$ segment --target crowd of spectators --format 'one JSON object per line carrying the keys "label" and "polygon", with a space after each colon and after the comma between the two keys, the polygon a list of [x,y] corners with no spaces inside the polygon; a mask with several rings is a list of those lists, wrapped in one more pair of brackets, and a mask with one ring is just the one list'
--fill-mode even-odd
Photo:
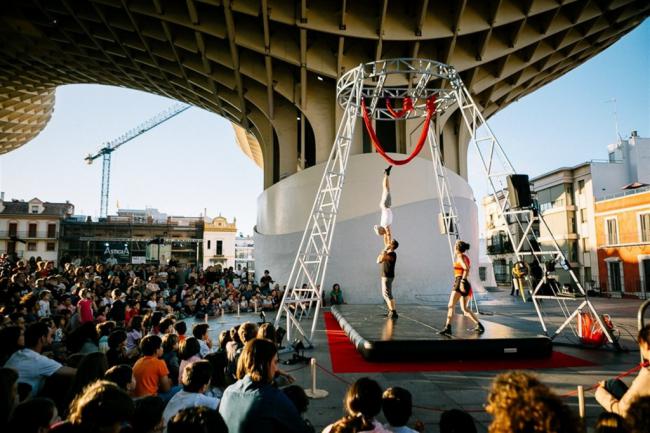
{"label": "crowd of spectators", "polygon": [[[88,266],[66,262],[59,270],[51,262],[16,260],[2,254],[0,264],[0,431],[27,433],[63,432],[138,433],[150,432],[313,433],[315,429],[308,418],[309,401],[304,390],[279,366],[277,333],[272,324],[241,323],[211,339],[206,318],[243,309],[257,311],[277,308],[283,293],[266,271],[257,286],[247,273],[211,268],[203,270],[171,264],[167,266],[100,264]],[[581,432],[584,426],[552,391],[533,376],[520,372],[511,372],[495,377],[485,410],[493,416],[490,433]],[[372,432],[414,433],[426,431],[422,422],[412,420],[413,397],[408,390],[396,386],[383,390],[375,380],[363,377],[352,383],[344,397],[343,416],[323,429],[325,433]],[[626,409],[622,414],[606,412],[598,421],[597,432],[647,433],[650,398],[642,389],[640,378],[631,388],[637,397],[633,402],[629,395],[620,406],[614,394],[607,394],[608,410]],[[476,432],[473,418],[466,412],[456,409],[442,413],[437,432]],[[329,294],[331,304],[345,303],[338,283]],[[638,338],[643,351],[649,350],[650,328]],[[381,413],[386,422],[378,421]]]}

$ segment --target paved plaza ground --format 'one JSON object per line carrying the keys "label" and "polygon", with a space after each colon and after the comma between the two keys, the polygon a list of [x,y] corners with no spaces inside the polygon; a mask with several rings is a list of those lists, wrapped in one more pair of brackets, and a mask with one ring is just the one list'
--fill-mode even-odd
{"label": "paved plaza ground", "polygon": [[[332,374],[318,369],[318,388],[328,390],[329,397],[312,401],[307,415],[318,431],[342,415],[342,400],[348,384],[360,377],[367,376],[377,380],[382,387],[401,386],[413,392],[415,406],[412,421],[419,419],[424,422],[427,432],[438,432],[437,425],[441,411],[454,408],[470,409],[476,421],[479,432],[486,432],[491,417],[482,410],[492,380],[500,371],[470,372],[463,371]],[[600,313],[610,314],[621,333],[621,342],[628,352],[619,352],[610,347],[593,349],[577,346],[577,340],[569,330],[554,339],[554,350],[593,362],[595,366],[585,367],[535,370],[536,374],[559,394],[575,391],[578,384],[587,388],[601,380],[613,377],[634,367],[639,361],[638,347],[634,338],[637,331],[636,319],[641,300],[593,298],[593,303]],[[539,322],[532,303],[524,304],[504,291],[491,293],[480,301],[481,310],[485,312],[484,319],[489,320],[490,315],[511,316],[530,321]],[[306,352],[307,356],[315,357],[325,370],[331,372],[331,363],[324,321],[321,314],[314,337],[314,349]],[[209,321],[214,339],[221,330],[246,320],[259,321],[259,316],[251,314],[243,314],[239,316],[231,315]],[[589,391],[586,395],[586,425],[592,428],[601,409]],[[310,370],[299,365],[282,366],[294,375],[298,383],[306,388],[310,386]],[[545,301],[545,310],[551,312],[555,326],[562,322],[563,317],[555,301]],[[578,397],[567,397],[564,401],[578,413]],[[444,304],[440,303],[440,321],[444,322]],[[291,354],[281,355],[281,360],[289,359]],[[268,320],[273,321],[275,317],[268,314]],[[625,379],[629,384],[633,375]]]}

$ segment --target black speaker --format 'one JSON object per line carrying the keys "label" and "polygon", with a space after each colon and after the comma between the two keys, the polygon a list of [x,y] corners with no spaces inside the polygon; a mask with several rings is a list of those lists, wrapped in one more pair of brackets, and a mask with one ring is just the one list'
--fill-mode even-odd
{"label": "black speaker", "polygon": [[527,208],[532,206],[532,203],[529,179],[528,175],[522,174],[515,174],[507,176],[507,183],[509,195],[509,200],[511,208]]}

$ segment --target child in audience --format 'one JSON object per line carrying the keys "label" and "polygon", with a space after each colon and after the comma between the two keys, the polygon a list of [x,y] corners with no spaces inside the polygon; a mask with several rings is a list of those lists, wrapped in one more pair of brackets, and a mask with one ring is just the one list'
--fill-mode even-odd
{"label": "child in audience", "polygon": [[382,406],[382,390],[377,382],[366,377],[363,377],[354,382],[348,389],[345,396],[344,401],[346,416],[331,424],[324,429],[322,433],[341,433],[353,431],[356,432],[391,433],[384,426],[374,418],[380,413]]}
{"label": "child in audience", "polygon": [[470,414],[464,411],[457,409],[452,409],[444,412],[441,415],[439,423],[440,433],[476,433],[477,431],[475,425],[474,420]]}
{"label": "child in audience", "polygon": [[384,391],[382,398],[383,413],[388,423],[384,425],[386,429],[394,433],[417,433],[417,431],[407,427],[408,421],[412,414],[412,395],[408,390],[398,387],[391,387]]}
{"label": "child in audience", "polygon": [[133,372],[137,382],[135,393],[135,397],[142,397],[148,395],[158,395],[158,393],[166,393],[171,389],[172,383],[169,377],[169,371],[164,361],[160,359],[163,353],[161,338],[155,335],[148,335],[140,342],[140,348],[143,355],[135,364],[133,368]]}

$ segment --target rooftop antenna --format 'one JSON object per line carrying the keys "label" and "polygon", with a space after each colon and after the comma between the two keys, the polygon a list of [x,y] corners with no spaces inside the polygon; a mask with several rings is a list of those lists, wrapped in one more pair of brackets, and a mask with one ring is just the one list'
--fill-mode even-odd
{"label": "rooftop antenna", "polygon": [[605,101],[603,102],[608,103],[613,103],[614,107],[613,113],[615,126],[616,138],[618,142],[622,141],[622,138],[619,132],[618,118],[617,113],[617,100],[616,98],[612,98]]}

